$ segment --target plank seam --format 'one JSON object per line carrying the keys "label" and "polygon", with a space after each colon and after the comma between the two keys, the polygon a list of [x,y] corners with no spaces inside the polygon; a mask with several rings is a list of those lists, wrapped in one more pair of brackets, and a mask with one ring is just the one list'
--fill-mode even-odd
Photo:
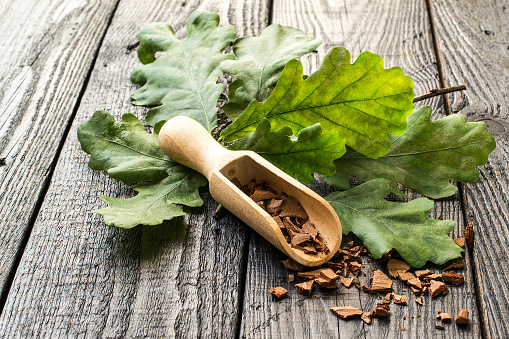
{"label": "plank seam", "polygon": [[271,25],[273,22],[273,16],[274,0],[269,0],[268,3],[268,11],[267,26]]}
{"label": "plank seam", "polygon": [[[477,259],[475,251],[473,250],[468,254],[470,254],[472,261],[467,264],[471,265],[474,287],[476,304],[478,311],[478,318],[480,325],[480,331],[482,338],[491,338],[489,330],[489,323],[486,311],[484,307],[483,292],[482,282],[477,273]],[[446,88],[445,74],[436,27],[434,17],[431,0],[425,0],[430,26],[430,30],[439,75],[439,79],[441,88]],[[463,219],[467,225],[471,223],[464,193],[464,187],[461,182],[457,182],[460,199],[460,207],[463,215]],[[448,94],[445,93],[442,95],[443,99],[445,113],[447,116],[452,114],[452,111]]]}
{"label": "plank seam", "polygon": [[45,174],[45,179],[42,186],[36,201],[30,220],[21,240],[20,245],[14,259],[13,264],[8,274],[4,288],[0,292],[0,315],[3,315],[3,311],[13,282],[32,231],[51,183],[52,177],[64,145],[69,135],[70,130],[89,82],[105,37],[111,24],[116,11],[121,0],[117,0],[112,10],[105,30],[99,41],[99,43],[78,96],[72,112],[68,120],[52,161]]}
{"label": "plank seam", "polygon": [[245,297],[246,283],[247,275],[249,259],[249,252],[252,232],[250,228],[246,232],[245,242],[244,249],[242,255],[242,261],[240,270],[241,272],[238,285],[239,286],[239,290],[238,294],[239,296],[237,308],[237,319],[235,331],[235,338],[241,339],[243,311]]}
{"label": "plank seam", "polygon": [[[478,311],[478,316],[480,324],[480,330],[482,338],[492,338],[489,329],[489,321],[485,307],[483,287],[481,277],[479,276],[477,254],[474,247],[469,252],[472,261],[466,264],[471,265],[473,281],[474,281],[474,287],[476,303]],[[467,206],[463,183],[459,182],[457,183],[460,199],[460,205],[463,218],[467,225],[470,225],[472,221],[469,214]],[[468,250],[468,246],[466,246],[464,250]],[[474,236],[474,244],[475,242],[475,234]]]}
{"label": "plank seam", "polygon": [[[426,6],[429,20],[430,24],[430,30],[432,38],[433,45],[439,74],[439,79],[441,88],[445,88],[447,87],[445,79],[445,73],[441,54],[440,50],[440,46],[435,25],[434,16],[431,3],[431,0],[426,0]],[[450,102],[448,94],[442,94],[443,99],[444,107],[446,115],[451,115],[452,113]]]}

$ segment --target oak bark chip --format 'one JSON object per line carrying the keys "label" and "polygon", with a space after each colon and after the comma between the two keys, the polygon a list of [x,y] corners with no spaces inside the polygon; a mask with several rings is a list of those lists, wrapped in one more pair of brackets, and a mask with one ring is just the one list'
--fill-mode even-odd
{"label": "oak bark chip", "polygon": [[350,305],[346,306],[338,307],[333,307],[329,309],[333,312],[333,313],[339,317],[344,319],[355,316],[359,316],[363,314],[361,310]]}
{"label": "oak bark chip", "polygon": [[269,290],[269,293],[273,295],[275,298],[280,299],[287,295],[288,292],[289,291],[284,288],[280,286],[276,287]]}
{"label": "oak bark chip", "polygon": [[448,289],[447,285],[445,283],[434,280],[431,280],[431,285],[429,286],[429,290],[432,297],[435,297],[445,293],[447,293]]}
{"label": "oak bark chip", "polygon": [[390,259],[387,264],[387,270],[390,276],[394,278],[398,278],[400,272],[403,273],[407,272],[411,267],[409,264],[403,261],[395,259]]}
{"label": "oak bark chip", "polygon": [[[160,130],[159,137],[160,148],[174,161],[198,171],[208,179],[210,194],[219,203],[257,232],[273,245],[294,260],[306,266],[318,266],[330,260],[340,247],[342,236],[341,225],[338,217],[334,210],[323,198],[252,151],[229,151],[216,142],[208,131],[192,118],[177,116],[167,121]],[[288,243],[276,221],[261,207],[232,182],[235,178],[242,185],[250,183],[253,179],[259,182],[265,181],[275,191],[279,193],[283,192],[295,198],[306,213],[309,220],[316,228],[323,240],[324,246],[328,250],[314,254],[306,254],[303,249],[293,248]]]}
{"label": "oak bark chip", "polygon": [[377,292],[390,292],[392,288],[393,281],[385,275],[382,271],[378,270],[375,270],[373,276],[371,279],[371,290]]}
{"label": "oak bark chip", "polygon": [[455,321],[456,324],[459,325],[468,325],[469,321],[468,314],[468,310],[464,309],[460,310]]}

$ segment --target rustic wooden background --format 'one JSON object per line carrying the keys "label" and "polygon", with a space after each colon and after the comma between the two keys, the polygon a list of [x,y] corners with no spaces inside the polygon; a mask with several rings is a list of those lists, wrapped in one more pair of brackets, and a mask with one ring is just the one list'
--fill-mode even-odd
{"label": "rustic wooden background", "polygon": [[[432,338],[509,337],[509,206],[509,180],[506,173],[509,163],[509,0],[429,0],[412,0],[356,1],[296,0],[171,0],[13,0],[0,3],[0,140],[0,337],[181,338]],[[467,252],[466,282],[445,296],[418,306],[408,290],[408,306],[391,305],[390,318],[367,325],[358,320],[344,321],[331,314],[328,308],[348,304],[370,310],[380,298],[342,287],[335,293],[317,291],[318,298],[303,297],[288,283],[286,271],[279,262],[284,257],[232,215],[214,216],[216,204],[204,189],[201,194],[207,204],[196,213],[159,227],[140,227],[128,231],[104,225],[102,218],[89,211],[104,206],[97,194],[120,197],[133,196],[133,189],[87,167],[88,156],[82,151],[76,138],[76,128],[97,109],[104,109],[118,117],[130,111],[142,118],[147,109],[131,106],[129,96],[137,87],[130,82],[130,71],[138,64],[136,51],[126,48],[137,41],[136,35],[147,22],[166,21],[183,38],[187,17],[197,7],[220,13],[222,24],[234,24],[238,35],[257,35],[270,23],[292,25],[325,41],[318,51],[303,59],[306,72],[314,71],[329,46],[346,46],[355,57],[367,49],[384,57],[386,67],[399,66],[414,80],[417,95],[439,87],[465,83],[468,91],[449,95],[452,111],[465,113],[470,121],[485,121],[498,144],[487,165],[480,168],[480,178],[476,183],[460,184],[457,195],[437,201],[432,216],[454,219],[458,224],[453,236],[462,236],[464,227],[473,222],[476,237],[473,253]],[[470,311],[471,324],[465,329],[450,324],[442,331],[435,329],[437,311],[455,314],[463,307]],[[289,288],[289,297],[278,304],[266,291],[277,285]],[[432,98],[417,105],[428,104],[435,108],[434,119],[446,114],[443,98]],[[318,183],[313,187],[324,194],[329,191],[325,185]],[[379,266],[366,263],[365,273]],[[396,282],[395,291],[402,293],[403,285]]]}

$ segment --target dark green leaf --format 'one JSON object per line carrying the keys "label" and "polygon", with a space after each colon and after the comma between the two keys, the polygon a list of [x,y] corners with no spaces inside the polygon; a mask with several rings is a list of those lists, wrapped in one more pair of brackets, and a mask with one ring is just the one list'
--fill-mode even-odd
{"label": "dark green leaf", "polygon": [[168,177],[157,183],[143,183],[135,185],[133,189],[139,193],[135,197],[127,199],[122,199],[103,196],[99,196],[110,206],[93,212],[104,215],[105,223],[117,226],[123,228],[132,228],[140,224],[145,225],[156,225],[160,224],[165,220],[170,220],[175,217],[186,215],[183,211],[182,205],[194,207],[201,206],[203,202],[200,197],[198,191],[198,187],[206,185],[207,181],[202,175],[186,167],[180,165],[176,165],[168,170]]}
{"label": "dark green leaf", "polygon": [[340,189],[348,189],[348,175],[354,176],[363,181],[381,177],[397,182],[419,193],[436,199],[452,195],[456,192],[457,187],[449,183],[449,179],[465,182],[472,182],[477,180],[479,175],[475,167],[486,164],[490,152],[494,150],[496,145],[494,138],[486,129],[484,122],[465,122],[465,117],[461,114],[455,114],[430,122],[432,110],[428,105],[414,111],[407,119],[408,129],[405,134],[398,136],[390,135],[391,145],[391,152],[377,159],[370,159],[352,150],[348,151],[342,158],[335,161],[337,172],[333,177],[325,179],[328,183]]}
{"label": "dark green leaf", "polygon": [[262,103],[253,100],[242,115],[222,132],[222,138],[229,142],[242,138],[253,132],[261,119],[268,119],[273,130],[289,125],[295,135],[304,128],[319,122],[324,131],[336,130],[345,137],[348,145],[369,157],[377,158],[390,151],[390,143],[387,133],[402,134],[406,129],[406,118],[412,111],[414,94],[412,80],[405,76],[400,68],[395,67],[387,70],[383,68],[383,60],[377,55],[367,52],[362,53],[354,64],[350,64],[350,53],[343,47],[334,47],[329,50],[320,68],[307,79],[303,79],[302,64],[296,60],[290,60],[285,67],[274,90],[268,99]]}
{"label": "dark green leaf", "polygon": [[455,223],[451,220],[438,220],[432,219],[427,216],[433,207],[433,202],[425,198],[420,198],[404,203],[392,202],[384,199],[394,188],[388,179],[375,179],[344,192],[334,192],[325,197],[337,213],[341,222],[344,235],[353,232],[361,239],[375,259],[380,258],[394,248],[401,255],[403,259],[413,267],[422,267],[428,260],[439,265],[461,256],[462,250],[447,234],[454,229]]}
{"label": "dark green leaf", "polygon": [[147,133],[142,123],[132,114],[124,114],[120,122],[116,122],[110,114],[104,111],[96,111],[90,119],[78,126],[78,138],[84,151],[90,154],[89,167],[95,170],[104,170],[111,177],[126,183],[132,183],[144,181],[156,181],[165,178],[167,169],[174,164],[161,150],[158,144],[157,135]]}
{"label": "dark green leaf", "polygon": [[299,132],[297,140],[291,141],[292,132],[289,127],[285,127],[273,132],[270,131],[270,123],[266,120],[262,120],[258,125],[256,130],[249,136],[235,143],[228,148],[232,150],[250,150],[254,151],[288,174],[298,179],[304,183],[313,183],[313,178],[312,173],[333,173],[335,169],[333,161],[344,154],[346,150],[345,145],[345,140],[336,132],[323,133],[319,124],[308,127]]}
{"label": "dark green leaf", "polygon": [[[201,10],[197,10],[191,14],[187,26],[186,38],[182,40],[177,39],[171,27],[162,23],[153,23],[144,27],[138,36],[140,41],[139,54],[140,61],[147,64],[134,69],[131,78],[133,82],[144,85],[131,95],[133,105],[156,106],[148,111],[146,121],[152,126],[160,121],[181,115],[191,117],[199,122],[210,132],[217,126],[217,113],[216,104],[224,86],[215,82],[222,74],[219,64],[224,60],[234,58],[231,54],[222,53],[235,37],[235,28],[230,25],[218,29],[219,15]],[[161,56],[155,60],[155,52],[162,52]]]}

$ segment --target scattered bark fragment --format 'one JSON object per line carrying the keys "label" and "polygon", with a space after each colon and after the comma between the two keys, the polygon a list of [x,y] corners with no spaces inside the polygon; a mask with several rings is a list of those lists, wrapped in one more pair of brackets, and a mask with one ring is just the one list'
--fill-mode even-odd
{"label": "scattered bark fragment", "polygon": [[444,326],[440,325],[436,325],[435,328],[437,329],[444,330],[445,329]]}
{"label": "scattered bark fragment", "polygon": [[318,269],[314,270],[305,272],[299,272],[296,274],[300,277],[302,277],[307,280],[311,279],[315,279],[319,277],[321,273],[322,269]]}
{"label": "scattered bark fragment", "polygon": [[445,283],[434,280],[431,280],[431,284],[429,287],[429,291],[432,297],[435,297],[440,295],[447,291],[448,289],[447,285]]}
{"label": "scattered bark fragment", "polygon": [[465,228],[465,240],[469,250],[472,250],[473,247],[474,237],[473,223]]}
{"label": "scattered bark fragment", "polygon": [[399,271],[399,279],[403,281],[407,281],[409,280],[416,279],[416,278],[412,273],[408,272]]}
{"label": "scattered bark fragment", "polygon": [[434,274],[429,275],[424,278],[427,280],[441,280],[442,278],[442,274],[438,274],[434,273]]}
{"label": "scattered bark fragment", "polygon": [[282,262],[286,269],[294,271],[300,272],[304,271],[305,267],[302,265],[296,262],[290,258],[287,259],[283,261]]}
{"label": "scattered bark fragment", "polygon": [[295,275],[293,274],[289,274],[288,277],[289,282],[291,282],[295,281]]}
{"label": "scattered bark fragment", "polygon": [[363,313],[361,310],[350,305],[346,306],[338,307],[333,307],[329,309],[334,313],[334,314],[343,319],[349,318],[350,317],[362,315]]}
{"label": "scattered bark fragment", "polygon": [[320,273],[320,277],[330,281],[331,280],[335,280],[339,278],[339,274],[338,276],[333,270],[329,268],[324,268],[326,269],[322,269]]}
{"label": "scattered bark fragment", "polygon": [[394,295],[393,299],[394,303],[399,304],[406,304],[407,302],[406,297],[402,295],[400,295],[394,294]]}
{"label": "scattered bark fragment", "polygon": [[424,270],[420,270],[415,272],[415,274],[418,278],[422,278],[429,275],[433,274],[433,272],[428,269]]}
{"label": "scattered bark fragment", "polygon": [[450,323],[452,320],[452,315],[448,313],[441,313],[440,316],[442,322],[446,323]]}
{"label": "scattered bark fragment", "polygon": [[382,271],[376,269],[373,273],[373,277],[369,280],[371,280],[371,290],[378,292],[387,292],[391,291],[392,287],[393,281],[385,275]]}
{"label": "scattered bark fragment", "polygon": [[457,269],[461,269],[464,268],[465,264],[465,261],[462,259],[461,259],[457,261],[448,266],[441,271],[444,271]]}
{"label": "scattered bark fragment", "polygon": [[383,303],[386,304],[390,304],[391,302],[392,297],[392,293],[388,293],[384,298]]}
{"label": "scattered bark fragment", "polygon": [[452,240],[459,246],[463,248],[465,247],[465,238],[456,238]]}
{"label": "scattered bark fragment", "polygon": [[358,276],[361,270],[361,267],[362,265],[356,262],[350,262],[348,265],[349,271],[353,273],[356,276]]}
{"label": "scattered bark fragment", "polygon": [[414,278],[407,281],[406,282],[412,289],[416,289],[420,291],[422,291],[422,284],[420,280],[418,278],[414,277]]}
{"label": "scattered bark fragment", "polygon": [[408,271],[411,267],[409,264],[404,261],[399,260],[395,259],[390,259],[387,264],[387,270],[390,276],[394,278],[398,278],[399,274],[399,271],[402,271],[403,273]]}
{"label": "scattered bark fragment", "polygon": [[280,286],[277,287],[269,289],[269,293],[271,294],[278,299],[280,299],[285,296],[287,295],[288,291],[284,288]]}
{"label": "scattered bark fragment", "polygon": [[377,304],[377,305],[371,316],[376,318],[380,318],[387,317],[389,314],[390,307],[388,304],[378,303]]}
{"label": "scattered bark fragment", "polygon": [[371,316],[372,312],[364,312],[363,314],[362,312],[361,318],[365,323],[370,324],[371,322]]}
{"label": "scattered bark fragment", "polygon": [[335,270],[342,270],[344,266],[344,264],[342,263],[327,262],[325,265],[330,268],[334,269]]}
{"label": "scattered bark fragment", "polygon": [[354,280],[354,277],[348,278],[346,278],[342,276],[340,278],[341,282],[345,287],[350,288]]}
{"label": "scattered bark fragment", "polygon": [[450,272],[447,272],[442,274],[442,280],[449,283],[456,285],[459,285],[463,283],[464,281],[464,277],[462,274]]}
{"label": "scattered bark fragment", "polygon": [[468,310],[464,309],[460,310],[455,321],[456,324],[459,325],[468,325],[469,321],[468,314]]}
{"label": "scattered bark fragment", "polygon": [[314,281],[315,280],[308,280],[308,281],[294,285],[298,288],[298,292],[301,294],[306,295],[310,295],[313,289]]}
{"label": "scattered bark fragment", "polygon": [[318,283],[321,288],[324,288],[329,289],[333,288],[335,289],[337,287],[336,280],[331,280],[325,279],[321,277],[319,277],[315,279],[315,282]]}

